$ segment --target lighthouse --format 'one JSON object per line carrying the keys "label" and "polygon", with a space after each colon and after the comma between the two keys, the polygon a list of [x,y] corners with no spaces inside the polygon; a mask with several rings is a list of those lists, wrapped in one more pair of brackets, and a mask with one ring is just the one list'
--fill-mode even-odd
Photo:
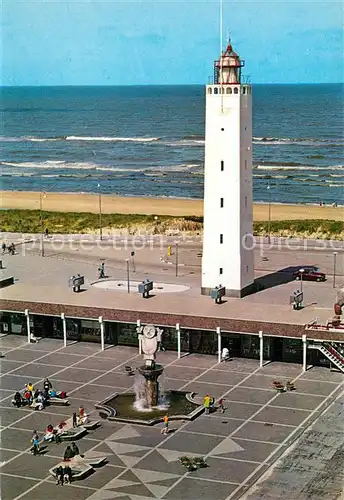
{"label": "lighthouse", "polygon": [[207,295],[217,286],[225,287],[227,296],[240,298],[254,290],[253,227],[252,162],[252,86],[241,83],[241,72],[244,62],[233,49],[230,40],[227,47],[214,64],[214,83],[206,86],[206,109],[204,183],[204,220],[201,293]]}

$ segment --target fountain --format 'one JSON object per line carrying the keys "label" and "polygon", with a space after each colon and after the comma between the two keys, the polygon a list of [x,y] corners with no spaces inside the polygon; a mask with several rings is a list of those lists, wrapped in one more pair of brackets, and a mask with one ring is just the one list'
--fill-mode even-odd
{"label": "fountain", "polygon": [[155,327],[154,325],[145,325],[137,328],[138,336],[144,359],[144,364],[138,367],[134,385],[135,393],[129,393],[115,394],[96,405],[96,408],[102,410],[101,416],[110,420],[152,425],[161,421],[166,412],[168,412],[170,420],[177,419],[183,419],[192,420],[203,411],[203,407],[196,403],[193,399],[194,394],[181,391],[169,391],[163,394],[160,393],[158,379],[163,372],[164,368],[161,364],[156,364],[156,357],[161,341],[163,330]]}

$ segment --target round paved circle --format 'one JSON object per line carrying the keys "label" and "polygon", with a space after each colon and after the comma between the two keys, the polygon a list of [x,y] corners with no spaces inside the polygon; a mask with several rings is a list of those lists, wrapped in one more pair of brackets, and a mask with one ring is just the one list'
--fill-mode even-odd
{"label": "round paved circle", "polygon": [[[114,291],[122,291],[127,292],[128,288],[127,280],[104,279],[106,280],[100,280],[92,283],[92,287],[93,286],[100,289]],[[156,294],[167,293],[178,293],[183,292],[189,290],[190,287],[183,285],[167,283],[154,283],[152,293]],[[130,292],[138,292],[138,285],[142,282],[136,281],[130,281]]]}

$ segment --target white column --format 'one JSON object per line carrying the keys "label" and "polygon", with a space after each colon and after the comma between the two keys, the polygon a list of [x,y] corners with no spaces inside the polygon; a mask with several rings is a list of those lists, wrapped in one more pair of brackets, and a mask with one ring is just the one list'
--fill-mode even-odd
{"label": "white column", "polygon": [[24,313],[25,313],[27,325],[27,340],[29,344],[31,341],[30,323],[29,309],[25,309]]}
{"label": "white column", "polygon": [[[140,335],[140,333],[138,337],[139,347],[139,355],[143,354],[142,353],[142,344]],[[138,318],[137,323],[137,328],[140,328],[141,324],[140,320]]]}
{"label": "white column", "polygon": [[303,372],[307,371],[307,338],[305,334],[303,336],[302,334],[303,350]]}
{"label": "white column", "polygon": [[219,327],[217,327],[216,330],[218,341],[218,363],[222,362],[221,361],[222,353],[222,345],[221,332],[221,328]]}
{"label": "white column", "polygon": [[65,313],[61,313],[62,324],[63,328],[63,335],[64,347],[68,346],[67,345],[67,331],[66,322]]}
{"label": "white column", "polygon": [[177,338],[177,356],[179,360],[181,357],[181,343],[180,328],[180,324],[178,323],[176,324]]}
{"label": "white column", "polygon": [[263,336],[263,332],[261,331],[259,331],[260,349],[259,347],[260,361],[260,367],[263,367],[263,357],[264,351]]}
{"label": "white column", "polygon": [[104,325],[103,318],[101,315],[99,318],[100,330],[101,346],[101,350],[104,351]]}

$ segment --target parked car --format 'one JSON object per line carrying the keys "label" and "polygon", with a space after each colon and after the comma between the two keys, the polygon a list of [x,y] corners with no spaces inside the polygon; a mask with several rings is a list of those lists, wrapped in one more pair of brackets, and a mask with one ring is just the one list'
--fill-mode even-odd
{"label": "parked car", "polygon": [[[300,280],[302,275],[302,279],[306,281],[316,281],[318,282],[327,280],[326,279],[326,277],[325,273],[320,272],[320,271],[317,267],[313,266],[302,267],[297,271],[293,273],[293,278],[296,280]],[[300,270],[301,269],[303,269],[303,271],[301,274]]]}

